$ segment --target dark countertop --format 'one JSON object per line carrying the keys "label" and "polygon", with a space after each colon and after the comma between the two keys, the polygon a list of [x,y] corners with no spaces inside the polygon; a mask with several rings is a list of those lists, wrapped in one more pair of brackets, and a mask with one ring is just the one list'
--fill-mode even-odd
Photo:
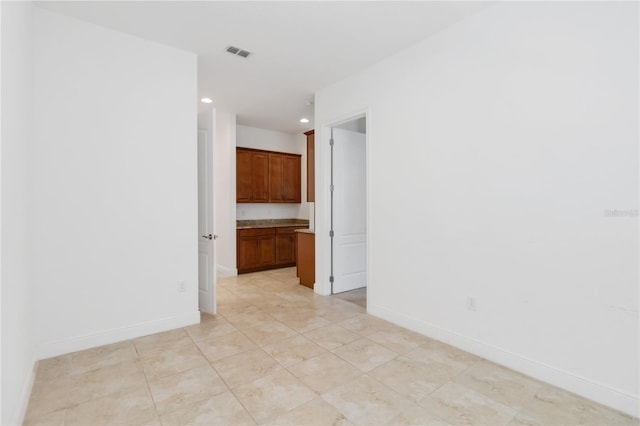
{"label": "dark countertop", "polygon": [[309,227],[309,221],[302,219],[263,219],[259,220],[237,220],[237,229],[248,229],[261,228],[280,227],[303,226]]}

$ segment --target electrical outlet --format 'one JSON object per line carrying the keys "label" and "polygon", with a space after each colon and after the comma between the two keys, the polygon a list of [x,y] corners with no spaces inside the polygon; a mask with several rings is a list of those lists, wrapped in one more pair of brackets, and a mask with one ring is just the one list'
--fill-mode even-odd
{"label": "electrical outlet", "polygon": [[467,310],[472,311],[477,311],[477,301],[475,297],[468,296],[467,299]]}
{"label": "electrical outlet", "polygon": [[181,293],[185,293],[186,291],[186,282],[184,281],[179,281],[178,284],[178,292]]}

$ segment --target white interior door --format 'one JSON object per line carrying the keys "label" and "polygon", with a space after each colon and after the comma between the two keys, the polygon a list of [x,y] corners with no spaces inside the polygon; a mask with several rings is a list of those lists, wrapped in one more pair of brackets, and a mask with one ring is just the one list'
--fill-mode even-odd
{"label": "white interior door", "polygon": [[216,277],[214,249],[215,243],[214,223],[213,164],[213,128],[199,128],[198,133],[198,205],[199,259],[198,263],[199,271],[199,289],[198,302],[200,311],[212,314],[216,314],[216,304],[215,287]]}
{"label": "white interior door", "polygon": [[333,166],[332,170],[334,187],[333,198],[333,274],[334,278],[333,292],[338,293],[363,287],[367,285],[366,266],[366,234],[366,138],[365,134],[337,128],[333,128],[333,135],[334,142],[333,151]]}

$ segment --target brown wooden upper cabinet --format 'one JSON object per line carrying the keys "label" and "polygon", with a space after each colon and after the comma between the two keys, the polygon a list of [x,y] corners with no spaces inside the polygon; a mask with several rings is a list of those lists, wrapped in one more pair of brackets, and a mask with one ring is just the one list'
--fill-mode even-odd
{"label": "brown wooden upper cabinet", "polygon": [[269,199],[271,203],[301,203],[301,159],[299,155],[295,155],[271,153],[269,155]]}
{"label": "brown wooden upper cabinet", "polygon": [[236,172],[237,202],[252,203],[267,203],[269,198],[268,187],[269,178],[268,169],[268,153],[261,151],[237,148],[236,152],[237,166]]}
{"label": "brown wooden upper cabinet", "polygon": [[314,129],[304,133],[307,138],[307,202],[315,202],[315,157],[314,134]]}
{"label": "brown wooden upper cabinet", "polygon": [[301,203],[301,155],[257,150],[246,148],[236,148],[237,166],[237,195],[236,199],[238,203]]}

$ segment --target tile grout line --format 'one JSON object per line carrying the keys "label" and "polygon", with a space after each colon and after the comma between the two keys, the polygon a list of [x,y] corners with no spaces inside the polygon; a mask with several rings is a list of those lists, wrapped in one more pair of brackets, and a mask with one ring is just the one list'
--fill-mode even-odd
{"label": "tile grout line", "polygon": [[[211,367],[221,379],[229,391],[242,407],[247,414],[254,422],[257,426],[258,422],[255,419],[251,413],[240,399],[235,393],[231,386],[229,384],[215,367],[212,361],[204,354],[199,346],[194,343],[202,355],[207,361]],[[233,354],[229,356],[234,356]],[[247,352],[245,351],[240,353]]]}
{"label": "tile grout line", "polygon": [[[177,412],[186,407],[176,409],[163,415],[160,414],[157,407],[157,404],[150,387],[149,380],[151,380],[147,375],[143,366],[143,372],[148,389],[156,412],[156,416],[158,417],[158,421],[160,421],[161,417]],[[211,367],[215,370],[207,358],[203,353],[191,336],[186,330],[186,326],[179,329],[183,330],[191,342],[191,343],[200,353],[204,359]],[[192,367],[185,370],[161,376],[154,378],[154,380],[162,380],[166,378],[175,376],[183,374],[187,372],[198,368],[202,368],[202,366],[195,366],[197,367]],[[182,348],[187,346],[189,344],[179,345],[163,349],[169,349]],[[197,404],[205,400],[207,398],[189,404],[189,406]],[[140,361],[142,362],[142,358]],[[216,370],[216,374],[218,374]],[[137,347],[136,352],[137,354]]]}
{"label": "tile grout line", "polygon": [[143,375],[145,379],[145,383],[150,397],[153,404],[154,409],[158,422],[162,424],[161,419],[160,413],[158,411],[157,405],[149,384],[149,380],[143,366]]}
{"label": "tile grout line", "polygon": [[[227,382],[218,371],[210,360],[205,356],[205,357],[210,363],[212,367],[221,378],[229,390],[247,413],[252,419],[256,425],[260,424],[254,417],[239,397],[234,390]],[[264,348],[248,336],[240,329],[235,326],[237,331],[254,344],[259,349],[269,357],[279,366],[283,368],[288,371],[284,366],[269,353],[263,349]],[[245,353],[251,350],[256,350],[255,348],[253,349],[249,349],[227,356],[216,361],[220,361],[240,354]],[[276,321],[275,317],[256,306],[260,311],[264,312],[271,317]],[[259,380],[274,374],[273,372],[255,380]],[[242,386],[246,385],[246,384],[242,384]],[[254,382],[249,382],[248,384]]]}
{"label": "tile grout line", "polygon": [[[271,354],[265,350],[263,346],[260,346],[257,342],[253,341],[250,337],[245,335],[242,330],[239,329],[237,330],[247,338],[256,344],[261,351],[274,360],[277,365],[285,370],[289,374],[297,380],[304,387],[312,392],[318,397],[324,401],[328,403],[322,396],[323,395],[310,388],[299,379],[289,368],[300,363],[305,361],[304,360],[296,363],[289,366],[284,365],[279,361]],[[311,342],[322,349],[326,353],[319,354],[308,359],[312,359],[326,354],[331,352],[314,342],[308,338],[301,332],[286,325],[269,313],[257,306],[258,309],[270,316],[276,321],[288,328],[294,331],[296,334],[295,336],[291,336],[277,341],[271,342],[265,345],[266,346],[280,342],[293,337],[299,336]],[[291,412],[300,406],[305,404],[307,402],[304,402],[288,410],[287,409],[287,413]],[[339,412],[346,418],[348,418],[344,414],[331,404],[330,405]],[[246,410],[243,404],[232,389],[231,390]],[[272,374],[269,374],[255,380],[259,380],[263,378],[267,377]],[[272,420],[281,416],[277,416],[269,420]]]}
{"label": "tile grout line", "polygon": [[[253,417],[253,416],[242,401],[235,392],[233,388],[226,382],[222,376],[215,367],[212,362],[210,362],[212,367],[225,383],[230,391],[257,425],[261,424]],[[251,350],[255,350],[259,349],[269,357],[280,367],[284,369],[298,380],[300,380],[294,375],[283,365],[268,352],[264,350],[264,348],[244,334],[241,329],[237,329],[243,336],[253,342],[257,347],[257,349],[249,349]],[[236,354],[223,358],[217,361],[225,359],[244,353],[248,352],[250,350],[246,350]],[[272,373],[261,377],[255,380],[259,380],[272,375],[276,373]],[[243,386],[254,382],[248,382],[248,383],[240,385],[238,386]],[[287,411],[288,412],[298,407],[297,406]],[[307,386],[303,384],[305,387]]]}

